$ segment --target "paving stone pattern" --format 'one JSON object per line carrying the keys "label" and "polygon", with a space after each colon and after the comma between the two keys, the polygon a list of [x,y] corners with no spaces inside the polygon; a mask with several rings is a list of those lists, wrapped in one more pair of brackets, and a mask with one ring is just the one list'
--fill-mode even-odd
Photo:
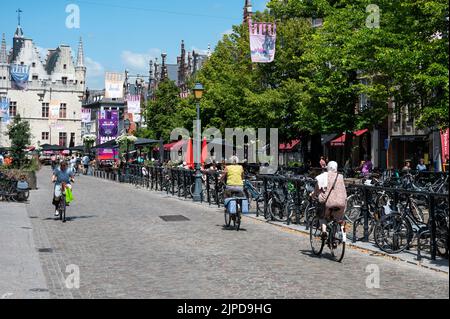
{"label": "paving stone pattern", "polygon": [[[65,224],[54,220],[51,198],[50,170],[44,169],[38,174],[40,189],[31,193],[31,201],[27,208],[33,229],[36,248],[51,248],[54,252],[43,252],[39,255],[51,298],[304,298],[449,298],[449,280],[448,275],[380,257],[375,257],[356,250],[348,250],[342,264],[336,263],[325,256],[321,258],[312,257],[308,237],[294,232],[284,231],[272,225],[245,218],[240,232],[224,229],[224,219],[222,210],[156,193],[126,185],[84,176],[78,177],[74,187],[75,202],[68,208],[67,214],[69,221]],[[77,265],[80,270],[80,289],[70,289],[66,287],[67,265]],[[370,289],[366,287],[366,278],[370,275],[366,270],[368,265],[377,265],[380,270],[380,289]],[[166,222],[160,216],[182,215],[190,220]]]}

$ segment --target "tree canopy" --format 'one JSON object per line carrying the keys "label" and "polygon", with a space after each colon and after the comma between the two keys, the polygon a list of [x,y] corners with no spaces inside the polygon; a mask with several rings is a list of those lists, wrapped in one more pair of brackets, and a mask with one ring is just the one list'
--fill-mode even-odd
{"label": "tree canopy", "polygon": [[11,146],[10,150],[12,155],[13,161],[13,166],[17,168],[21,168],[24,163],[25,165],[25,156],[26,154],[25,149],[30,145],[31,135],[30,126],[29,122],[21,119],[20,114],[14,117],[13,122],[8,126],[8,130],[6,134],[9,138],[11,142]]}
{"label": "tree canopy", "polygon": [[[252,64],[250,57],[248,27],[244,25],[234,26],[232,34],[225,35],[217,45],[211,57],[191,81],[201,82],[206,89],[201,104],[201,115],[203,127],[215,127],[223,131],[227,127],[280,128],[280,140],[287,141],[305,134],[334,133],[372,127],[383,122],[392,111],[397,111],[406,106],[416,116],[419,127],[448,127],[449,82],[448,71],[448,2],[444,0],[426,1],[420,0],[378,1],[375,10],[370,0],[283,0],[273,0],[268,3],[268,11],[255,13],[254,21],[277,21],[277,50],[275,62],[267,64]],[[168,81],[160,84],[156,94],[156,100],[150,102],[147,108],[148,129],[156,137],[162,136],[167,139],[172,129],[181,126],[190,128],[195,116],[195,102],[192,98],[180,99],[175,83]],[[312,27],[311,18],[323,18],[323,26]],[[368,103],[359,107],[363,97]],[[390,102],[395,102],[393,110],[389,108]]]}

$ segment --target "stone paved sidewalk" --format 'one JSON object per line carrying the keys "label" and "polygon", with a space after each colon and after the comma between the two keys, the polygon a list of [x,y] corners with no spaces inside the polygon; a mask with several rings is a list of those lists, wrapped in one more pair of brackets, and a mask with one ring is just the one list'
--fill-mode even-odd
{"label": "stone paved sidewalk", "polygon": [[16,204],[0,202],[0,299],[17,299],[40,298],[48,298],[49,296],[47,285],[33,238],[33,231],[30,219],[28,217],[25,204]]}

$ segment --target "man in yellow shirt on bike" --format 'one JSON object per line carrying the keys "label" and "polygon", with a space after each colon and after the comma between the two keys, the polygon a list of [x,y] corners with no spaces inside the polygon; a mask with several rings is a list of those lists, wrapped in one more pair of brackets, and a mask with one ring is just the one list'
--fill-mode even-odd
{"label": "man in yellow shirt on bike", "polygon": [[238,193],[243,194],[244,188],[244,169],[242,165],[239,165],[239,160],[236,156],[232,156],[230,160],[231,160],[231,164],[226,166],[221,177],[222,181],[226,181],[226,193],[230,195],[233,193]]}

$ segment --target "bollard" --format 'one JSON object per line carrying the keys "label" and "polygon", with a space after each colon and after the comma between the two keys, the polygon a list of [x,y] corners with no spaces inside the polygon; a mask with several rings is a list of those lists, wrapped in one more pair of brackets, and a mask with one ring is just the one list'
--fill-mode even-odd
{"label": "bollard", "polygon": [[263,177],[264,196],[264,217],[267,218],[268,214],[268,210],[267,212],[268,206],[267,189],[267,177]]}
{"label": "bollard", "polygon": [[174,173],[174,169],[171,169],[170,172],[171,180],[172,192],[172,196],[176,195],[175,194],[175,182]]}
{"label": "bollard", "polygon": [[296,191],[295,205],[296,223],[298,225],[300,225],[300,181],[296,180],[295,185]]}
{"label": "bollard", "polygon": [[364,242],[368,242],[369,240],[369,195],[369,191],[367,187],[366,186],[363,188],[364,194],[364,203],[362,207],[363,214],[364,218]]}
{"label": "bollard", "polygon": [[178,168],[177,173],[177,187],[178,197],[181,197],[180,179],[180,171]]}
{"label": "bollard", "polygon": [[208,204],[211,205],[210,190],[210,176],[207,172],[206,174],[206,182],[207,198]]}
{"label": "bollard", "polygon": [[216,171],[215,176],[215,199],[216,203],[220,209],[219,196],[219,184],[218,177],[219,179],[219,175]]}
{"label": "bollard", "polygon": [[184,169],[183,174],[183,182],[184,196],[186,200],[187,198],[187,192],[188,192],[186,184],[186,172]]}
{"label": "bollard", "polygon": [[150,188],[152,191],[154,188],[154,167],[151,167],[149,173],[151,175],[150,178],[151,187]]}
{"label": "bollard", "polygon": [[434,195],[430,194],[429,197],[429,203],[430,207],[429,214],[429,218],[430,232],[431,258],[432,260],[436,260],[437,249],[436,244],[436,227],[435,206],[435,199]]}

